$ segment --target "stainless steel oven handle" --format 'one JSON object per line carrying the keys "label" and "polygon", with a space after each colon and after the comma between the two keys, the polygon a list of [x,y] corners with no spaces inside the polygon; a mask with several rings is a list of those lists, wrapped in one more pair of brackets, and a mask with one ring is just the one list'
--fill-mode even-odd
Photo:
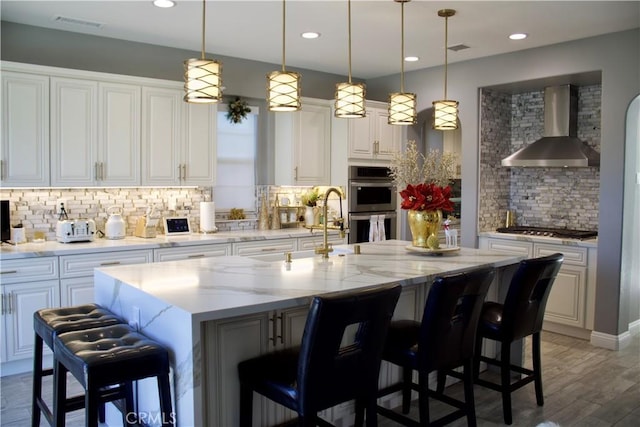
{"label": "stainless steel oven handle", "polygon": [[395,185],[391,182],[385,181],[375,182],[371,182],[351,181],[350,184],[351,187],[357,186],[360,187],[387,187],[391,188]]}
{"label": "stainless steel oven handle", "polygon": [[349,215],[350,220],[369,220],[372,214],[373,215],[384,215],[386,219],[387,218],[392,219],[397,218],[397,213],[393,212],[373,212],[369,215],[365,214],[350,214],[350,217]]}

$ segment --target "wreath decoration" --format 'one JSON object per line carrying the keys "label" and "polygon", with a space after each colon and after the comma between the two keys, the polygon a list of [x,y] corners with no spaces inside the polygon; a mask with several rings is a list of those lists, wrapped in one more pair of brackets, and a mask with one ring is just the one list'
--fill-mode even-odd
{"label": "wreath decoration", "polygon": [[246,118],[247,114],[251,112],[251,108],[248,106],[247,102],[243,100],[239,97],[235,97],[235,101],[228,103],[228,109],[226,117],[230,122],[235,124],[240,123]]}

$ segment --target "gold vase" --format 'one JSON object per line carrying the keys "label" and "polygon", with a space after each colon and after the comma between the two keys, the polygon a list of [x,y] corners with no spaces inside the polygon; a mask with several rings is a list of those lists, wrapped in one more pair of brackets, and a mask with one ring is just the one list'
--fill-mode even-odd
{"label": "gold vase", "polygon": [[440,210],[428,211],[408,210],[408,220],[410,229],[412,236],[412,245],[418,247],[432,249],[439,249],[438,233],[440,229],[442,220],[442,213]]}

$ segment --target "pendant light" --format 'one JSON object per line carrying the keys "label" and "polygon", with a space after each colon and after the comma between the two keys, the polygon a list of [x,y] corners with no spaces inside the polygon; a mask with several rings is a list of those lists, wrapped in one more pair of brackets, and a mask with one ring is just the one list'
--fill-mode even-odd
{"label": "pendant light", "polygon": [[300,110],[301,106],[300,99],[300,82],[301,76],[299,73],[286,71],[285,66],[285,30],[286,8],[285,0],[283,0],[282,17],[282,70],[270,72],[267,76],[267,98],[269,110],[278,112],[287,111],[295,111]]}
{"label": "pendant light", "polygon": [[391,93],[389,97],[388,116],[388,123],[394,125],[411,125],[417,123],[416,102],[416,93],[404,93],[404,4],[411,0],[393,0],[401,4],[401,88],[399,93]]}
{"label": "pendant light", "polygon": [[222,64],[218,61],[205,58],[205,15],[206,9],[205,0],[203,0],[202,7],[202,41],[201,58],[194,58],[184,61],[185,78],[184,91],[185,89],[184,101],[191,103],[216,103],[220,101],[222,97],[222,80],[221,76],[222,70]]}
{"label": "pendant light", "polygon": [[444,95],[444,100],[433,101],[434,115],[433,129],[438,130],[454,130],[458,128],[458,101],[450,100],[447,99],[447,64],[448,42],[448,18],[455,15],[456,11],[452,9],[443,9],[438,12],[438,16],[445,18],[445,42],[444,46],[445,54],[445,60]]}
{"label": "pendant light", "polygon": [[365,83],[352,83],[351,64],[351,0],[348,1],[348,82],[336,83],[334,116],[338,118],[360,118],[365,117],[366,113],[365,108]]}

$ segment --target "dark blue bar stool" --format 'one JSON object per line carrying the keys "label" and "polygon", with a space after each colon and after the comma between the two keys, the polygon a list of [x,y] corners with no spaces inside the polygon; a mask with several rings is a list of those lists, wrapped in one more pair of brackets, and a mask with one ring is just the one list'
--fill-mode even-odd
{"label": "dark blue bar stool", "polygon": [[[33,381],[32,396],[32,427],[39,427],[42,413],[51,426],[53,423],[52,412],[42,398],[42,383],[43,377],[53,375],[53,369],[43,369],[43,341],[53,352],[53,342],[56,335],[61,333],[117,324],[123,321],[107,310],[95,304],[86,304],[77,306],[37,310],[34,314],[33,325],[35,334],[34,349]],[[67,405],[70,410],[84,400],[83,396],[68,399]]]}
{"label": "dark blue bar stool", "polygon": [[172,409],[169,375],[170,371],[169,353],[167,349],[124,324],[109,326],[59,334],[54,338],[54,353],[55,357],[54,374],[54,418],[56,427],[64,427],[65,423],[64,397],[66,393],[66,382],[67,372],[71,373],[85,389],[85,414],[87,427],[98,427],[98,407],[102,402],[122,399],[126,400],[123,415],[125,425],[137,425],[131,388],[131,382],[151,377],[157,377],[162,425],[175,425],[175,419]]}

